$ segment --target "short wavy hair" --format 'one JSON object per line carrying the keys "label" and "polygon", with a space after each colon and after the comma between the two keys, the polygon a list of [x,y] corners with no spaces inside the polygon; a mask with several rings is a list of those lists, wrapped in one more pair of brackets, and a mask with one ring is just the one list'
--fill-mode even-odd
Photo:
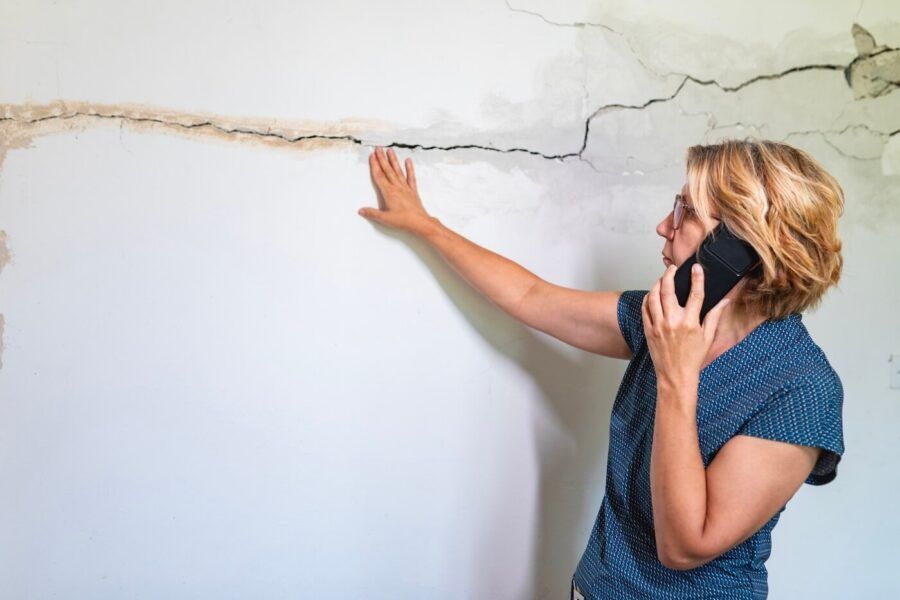
{"label": "short wavy hair", "polygon": [[686,154],[687,180],[694,209],[698,215],[705,217],[715,213],[734,234],[751,244],[761,257],[761,265],[749,274],[737,302],[747,311],[776,319],[817,307],[827,289],[839,281],[843,265],[842,246],[837,230],[837,223],[844,210],[844,191],[836,178],[806,152],[785,143],[747,138],[743,140],[726,140],[715,144],[690,146]]}

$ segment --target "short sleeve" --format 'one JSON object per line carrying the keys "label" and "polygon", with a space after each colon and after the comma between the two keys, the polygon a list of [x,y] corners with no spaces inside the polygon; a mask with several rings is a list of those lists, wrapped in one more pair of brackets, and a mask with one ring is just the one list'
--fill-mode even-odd
{"label": "short sleeve", "polygon": [[633,357],[644,339],[643,319],[641,308],[644,297],[650,290],[629,290],[621,293],[617,306],[617,317],[620,330]]}
{"label": "short sleeve", "polygon": [[842,424],[843,389],[839,377],[829,366],[817,370],[815,374],[809,375],[782,387],[770,396],[741,428],[737,433],[762,438],[821,448],[822,452],[805,482],[815,486],[830,483],[836,476],[836,469],[844,450]]}

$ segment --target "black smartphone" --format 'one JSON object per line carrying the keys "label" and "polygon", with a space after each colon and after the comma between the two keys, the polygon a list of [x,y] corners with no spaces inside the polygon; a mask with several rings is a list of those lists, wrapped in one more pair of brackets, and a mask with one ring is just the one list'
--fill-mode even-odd
{"label": "black smartphone", "polygon": [[709,310],[715,306],[742,278],[754,270],[760,263],[759,256],[752,246],[734,235],[722,222],[702,242],[699,249],[699,261],[696,258],[696,253],[692,253],[678,268],[674,276],[675,292],[679,303],[682,307],[686,306],[691,286],[691,267],[698,261],[704,270],[704,299],[700,314],[701,323]]}

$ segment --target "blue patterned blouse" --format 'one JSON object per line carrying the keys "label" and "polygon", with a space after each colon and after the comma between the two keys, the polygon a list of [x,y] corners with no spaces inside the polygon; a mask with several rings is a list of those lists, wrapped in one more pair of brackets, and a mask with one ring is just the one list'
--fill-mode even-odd
{"label": "blue patterned blouse", "polygon": [[[656,399],[656,377],[643,330],[641,306],[646,290],[630,290],[621,294],[617,309],[619,325],[632,355],[612,407],[605,493],[585,551],[574,573],[574,582],[587,599],[763,599],[768,596],[767,571],[764,564],[771,550],[771,532],[785,506],[751,537],[710,562],[691,570],[670,570],[659,561],[655,544],[649,473]],[[833,481],[843,451],[842,420],[843,387],[821,349],[812,340],[798,312],[781,319],[765,321],[702,370],[699,381],[697,419],[699,442],[704,466],[708,466],[718,451],[733,435],[741,434],[823,448],[823,452],[805,482],[816,486]]]}

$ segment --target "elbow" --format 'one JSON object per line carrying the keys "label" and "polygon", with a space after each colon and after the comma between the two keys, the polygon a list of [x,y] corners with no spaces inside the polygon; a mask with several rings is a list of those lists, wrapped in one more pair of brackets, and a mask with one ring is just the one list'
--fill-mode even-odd
{"label": "elbow", "polygon": [[668,569],[679,571],[684,571],[693,569],[703,564],[703,562],[697,561],[681,555],[664,553],[660,552],[659,555],[660,562]]}
{"label": "elbow", "polygon": [[715,557],[707,557],[677,549],[662,547],[658,547],[657,552],[660,562],[667,568],[678,571],[686,571],[704,565]]}

